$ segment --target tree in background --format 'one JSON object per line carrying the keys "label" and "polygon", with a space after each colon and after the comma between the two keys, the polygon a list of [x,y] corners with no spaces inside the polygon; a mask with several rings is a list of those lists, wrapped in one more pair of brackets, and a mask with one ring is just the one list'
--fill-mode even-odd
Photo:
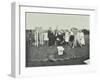
{"label": "tree in background", "polygon": [[86,29],[82,29],[82,31],[84,34],[85,35],[89,35],[90,31]]}

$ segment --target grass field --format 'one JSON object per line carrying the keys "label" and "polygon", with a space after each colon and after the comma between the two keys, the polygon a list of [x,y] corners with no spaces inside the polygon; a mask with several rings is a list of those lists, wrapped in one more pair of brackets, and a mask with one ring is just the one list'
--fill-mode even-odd
{"label": "grass field", "polygon": [[[82,47],[78,47],[72,48],[69,46],[64,46],[64,55],[60,56],[57,55],[57,46],[48,47],[47,45],[46,45],[39,47],[32,46],[28,47],[26,47],[26,67],[42,66],[49,66],[64,65],[69,65],[82,64],[86,64],[82,61],[89,59],[89,35],[85,35],[85,37],[86,45]],[[49,57],[52,56],[52,58]]]}

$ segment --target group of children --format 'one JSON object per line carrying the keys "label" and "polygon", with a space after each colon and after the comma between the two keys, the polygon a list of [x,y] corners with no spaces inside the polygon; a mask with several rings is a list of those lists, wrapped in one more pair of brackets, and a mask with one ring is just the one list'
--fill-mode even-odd
{"label": "group of children", "polygon": [[72,47],[73,49],[76,45],[77,47],[77,43],[81,48],[84,44],[85,45],[84,33],[82,31],[75,28],[74,28],[70,30],[65,29],[67,30],[60,29],[62,30],[56,30],[58,29],[52,30],[51,26],[48,30],[43,30],[42,27],[36,27],[34,31],[32,32],[34,33],[30,33],[30,37],[25,36],[27,37],[25,38],[29,38],[27,39],[29,44],[32,44],[38,47],[38,46],[42,45],[40,46],[47,45],[50,47],[55,45],[58,46],[68,45]]}

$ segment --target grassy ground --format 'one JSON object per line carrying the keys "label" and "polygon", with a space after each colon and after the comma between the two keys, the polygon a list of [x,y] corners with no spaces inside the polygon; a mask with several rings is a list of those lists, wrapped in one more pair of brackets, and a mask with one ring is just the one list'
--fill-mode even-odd
{"label": "grassy ground", "polygon": [[26,65],[27,67],[40,66],[47,66],[62,65],[70,65],[81,64],[85,64],[83,61],[87,59],[89,59],[89,37],[90,36],[86,35],[85,36],[86,45],[82,47],[78,47],[72,48],[69,46],[64,46],[64,55],[60,56],[57,55],[57,46],[48,47],[47,45],[42,46],[37,48],[38,47],[32,46],[30,47],[26,47]]}

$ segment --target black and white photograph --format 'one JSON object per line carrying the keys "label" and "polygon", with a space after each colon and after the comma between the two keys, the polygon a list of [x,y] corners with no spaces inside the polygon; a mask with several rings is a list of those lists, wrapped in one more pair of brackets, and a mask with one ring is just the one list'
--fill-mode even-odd
{"label": "black and white photograph", "polygon": [[89,64],[90,54],[89,50],[90,44],[90,17],[89,15],[81,14],[73,14],[55,13],[37,12],[25,12],[25,45],[26,51],[25,55],[26,59],[26,67],[31,67],[48,66],[58,66],[65,65],[63,66],[72,65],[87,65]]}

